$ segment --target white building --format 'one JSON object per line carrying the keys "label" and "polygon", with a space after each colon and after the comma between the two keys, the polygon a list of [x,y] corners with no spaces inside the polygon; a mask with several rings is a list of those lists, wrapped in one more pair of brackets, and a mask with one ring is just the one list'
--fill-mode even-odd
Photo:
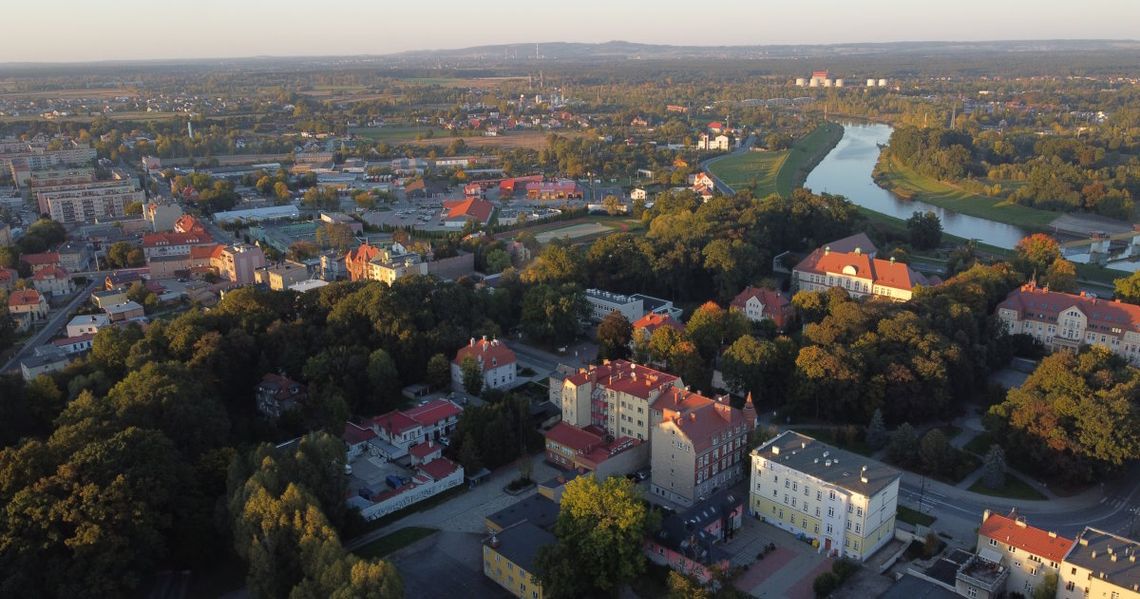
{"label": "white building", "polygon": [[464,389],[462,365],[467,358],[472,358],[480,368],[484,378],[483,389],[491,389],[510,388],[515,386],[517,375],[517,360],[514,352],[499,340],[489,340],[484,336],[481,340],[471,339],[468,345],[460,348],[451,364],[453,389],[460,390]]}
{"label": "white building", "polygon": [[110,326],[110,317],[106,314],[92,314],[88,315],[78,315],[71,319],[66,327],[67,337],[77,337],[88,334],[96,334],[100,329]]}
{"label": "white building", "polygon": [[752,451],[749,511],[770,524],[795,534],[802,534],[817,541],[819,549],[828,554],[864,561],[894,537],[896,510],[901,475],[899,471],[866,457],[835,448],[793,431],[786,431]]}
{"label": "white building", "polygon": [[587,289],[585,293],[586,298],[591,307],[590,317],[592,321],[599,322],[612,312],[617,311],[632,323],[650,313],[666,314],[676,319],[680,318],[682,310],[674,306],[671,301],[640,294],[626,295],[595,289]]}

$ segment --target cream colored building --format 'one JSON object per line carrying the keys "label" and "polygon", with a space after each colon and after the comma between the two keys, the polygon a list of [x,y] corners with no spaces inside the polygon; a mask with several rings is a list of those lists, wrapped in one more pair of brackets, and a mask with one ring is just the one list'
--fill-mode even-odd
{"label": "cream colored building", "polygon": [[284,290],[295,284],[309,279],[309,273],[305,264],[289,260],[283,262],[258,268],[255,271],[255,282],[268,286],[270,290],[280,291]]}
{"label": "cream colored building", "polygon": [[996,312],[1010,334],[1026,334],[1041,342],[1050,352],[1060,349],[1078,351],[1082,345],[1099,345],[1126,359],[1133,365],[1140,366],[1140,306],[1116,301],[1102,300],[1083,292],[1079,295],[1049,291],[1030,282],[1013,291],[998,306]]}
{"label": "cream colored building", "polygon": [[822,552],[864,561],[894,537],[896,512],[901,473],[897,470],[865,457],[833,447],[793,431],[786,431],[752,451],[749,511],[766,522],[784,530],[815,539]]}
{"label": "cream colored building", "polygon": [[535,564],[538,553],[542,547],[556,542],[554,535],[530,522],[525,520],[517,524],[495,533],[483,542],[483,573],[489,578],[520,599],[542,599],[543,595],[542,585],[535,572]]}
{"label": "cream colored building", "polygon": [[1053,532],[1029,526],[1025,519],[1013,513],[1008,517],[985,510],[982,523],[978,530],[976,553],[984,560],[1007,567],[1009,577],[1004,588],[1011,593],[1020,593],[1027,597],[1032,596],[1034,590],[1044,584],[1047,574],[1059,574],[1060,563],[1073,544],[1074,540],[1059,536]]}
{"label": "cream colored building", "polygon": [[1088,527],[1086,527],[1078,536],[1061,565],[1056,599],[1140,599],[1140,565],[1137,561],[1137,555],[1140,551],[1140,542]]}
{"label": "cream colored building", "polygon": [[650,439],[650,429],[658,423],[652,420],[651,407],[660,395],[671,387],[682,388],[683,384],[679,377],[623,360],[608,361],[600,366],[591,366],[563,379],[561,397],[562,419],[566,423],[582,428],[592,425],[599,427],[615,438],[624,436],[645,441]]}
{"label": "cream colored building", "polygon": [[869,253],[859,246],[848,252],[838,251],[830,244],[813,252],[792,269],[792,286],[799,291],[825,291],[834,287],[842,288],[853,298],[876,297],[898,302],[911,300],[916,286],[938,284],[938,280],[932,280],[894,259],[884,260],[874,257],[874,252]]}

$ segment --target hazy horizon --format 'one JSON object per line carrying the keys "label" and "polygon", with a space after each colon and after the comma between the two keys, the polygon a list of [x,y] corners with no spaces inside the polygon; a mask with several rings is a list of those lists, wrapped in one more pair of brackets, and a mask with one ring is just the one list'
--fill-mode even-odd
{"label": "hazy horizon", "polygon": [[708,0],[695,12],[692,3],[666,0],[643,6],[582,0],[570,11],[517,0],[503,0],[490,12],[451,0],[439,0],[429,12],[404,4],[387,6],[353,0],[337,3],[332,9],[315,11],[312,3],[293,0],[234,2],[203,0],[188,9],[154,9],[154,4],[137,0],[123,0],[107,10],[106,3],[60,0],[47,15],[41,8],[23,2],[8,8],[9,23],[20,23],[0,36],[0,62],[82,62],[148,60],[377,55],[420,50],[452,49],[495,44],[622,41],[689,46],[804,45],[894,42],[1060,40],[1136,40],[1140,3],[1126,0],[1086,0],[1077,11],[1059,2],[960,0],[956,4],[932,8],[903,0],[864,0],[831,7],[829,0],[805,0],[779,5],[739,5],[726,0]]}

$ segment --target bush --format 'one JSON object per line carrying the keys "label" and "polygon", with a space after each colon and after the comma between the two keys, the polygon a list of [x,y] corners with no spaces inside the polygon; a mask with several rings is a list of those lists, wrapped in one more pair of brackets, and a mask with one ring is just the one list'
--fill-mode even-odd
{"label": "bush", "polygon": [[860,569],[860,565],[852,560],[844,558],[834,562],[831,571],[838,579],[839,585],[852,577]]}
{"label": "bush", "polygon": [[827,597],[839,587],[840,581],[838,577],[831,572],[824,572],[815,578],[813,582],[813,590],[816,598],[821,598]]}

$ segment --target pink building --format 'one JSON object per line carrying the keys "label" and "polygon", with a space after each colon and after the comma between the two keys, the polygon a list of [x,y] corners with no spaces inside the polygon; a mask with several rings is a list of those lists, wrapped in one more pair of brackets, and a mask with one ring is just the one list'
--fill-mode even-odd
{"label": "pink building", "polygon": [[722,541],[731,540],[742,525],[745,495],[728,490],[724,490],[694,505],[685,512],[672,514],[664,519],[658,532],[644,540],[643,550],[648,559],[653,562],[693,576],[702,583],[706,583],[712,578],[714,569],[728,568],[730,556],[716,545]]}

